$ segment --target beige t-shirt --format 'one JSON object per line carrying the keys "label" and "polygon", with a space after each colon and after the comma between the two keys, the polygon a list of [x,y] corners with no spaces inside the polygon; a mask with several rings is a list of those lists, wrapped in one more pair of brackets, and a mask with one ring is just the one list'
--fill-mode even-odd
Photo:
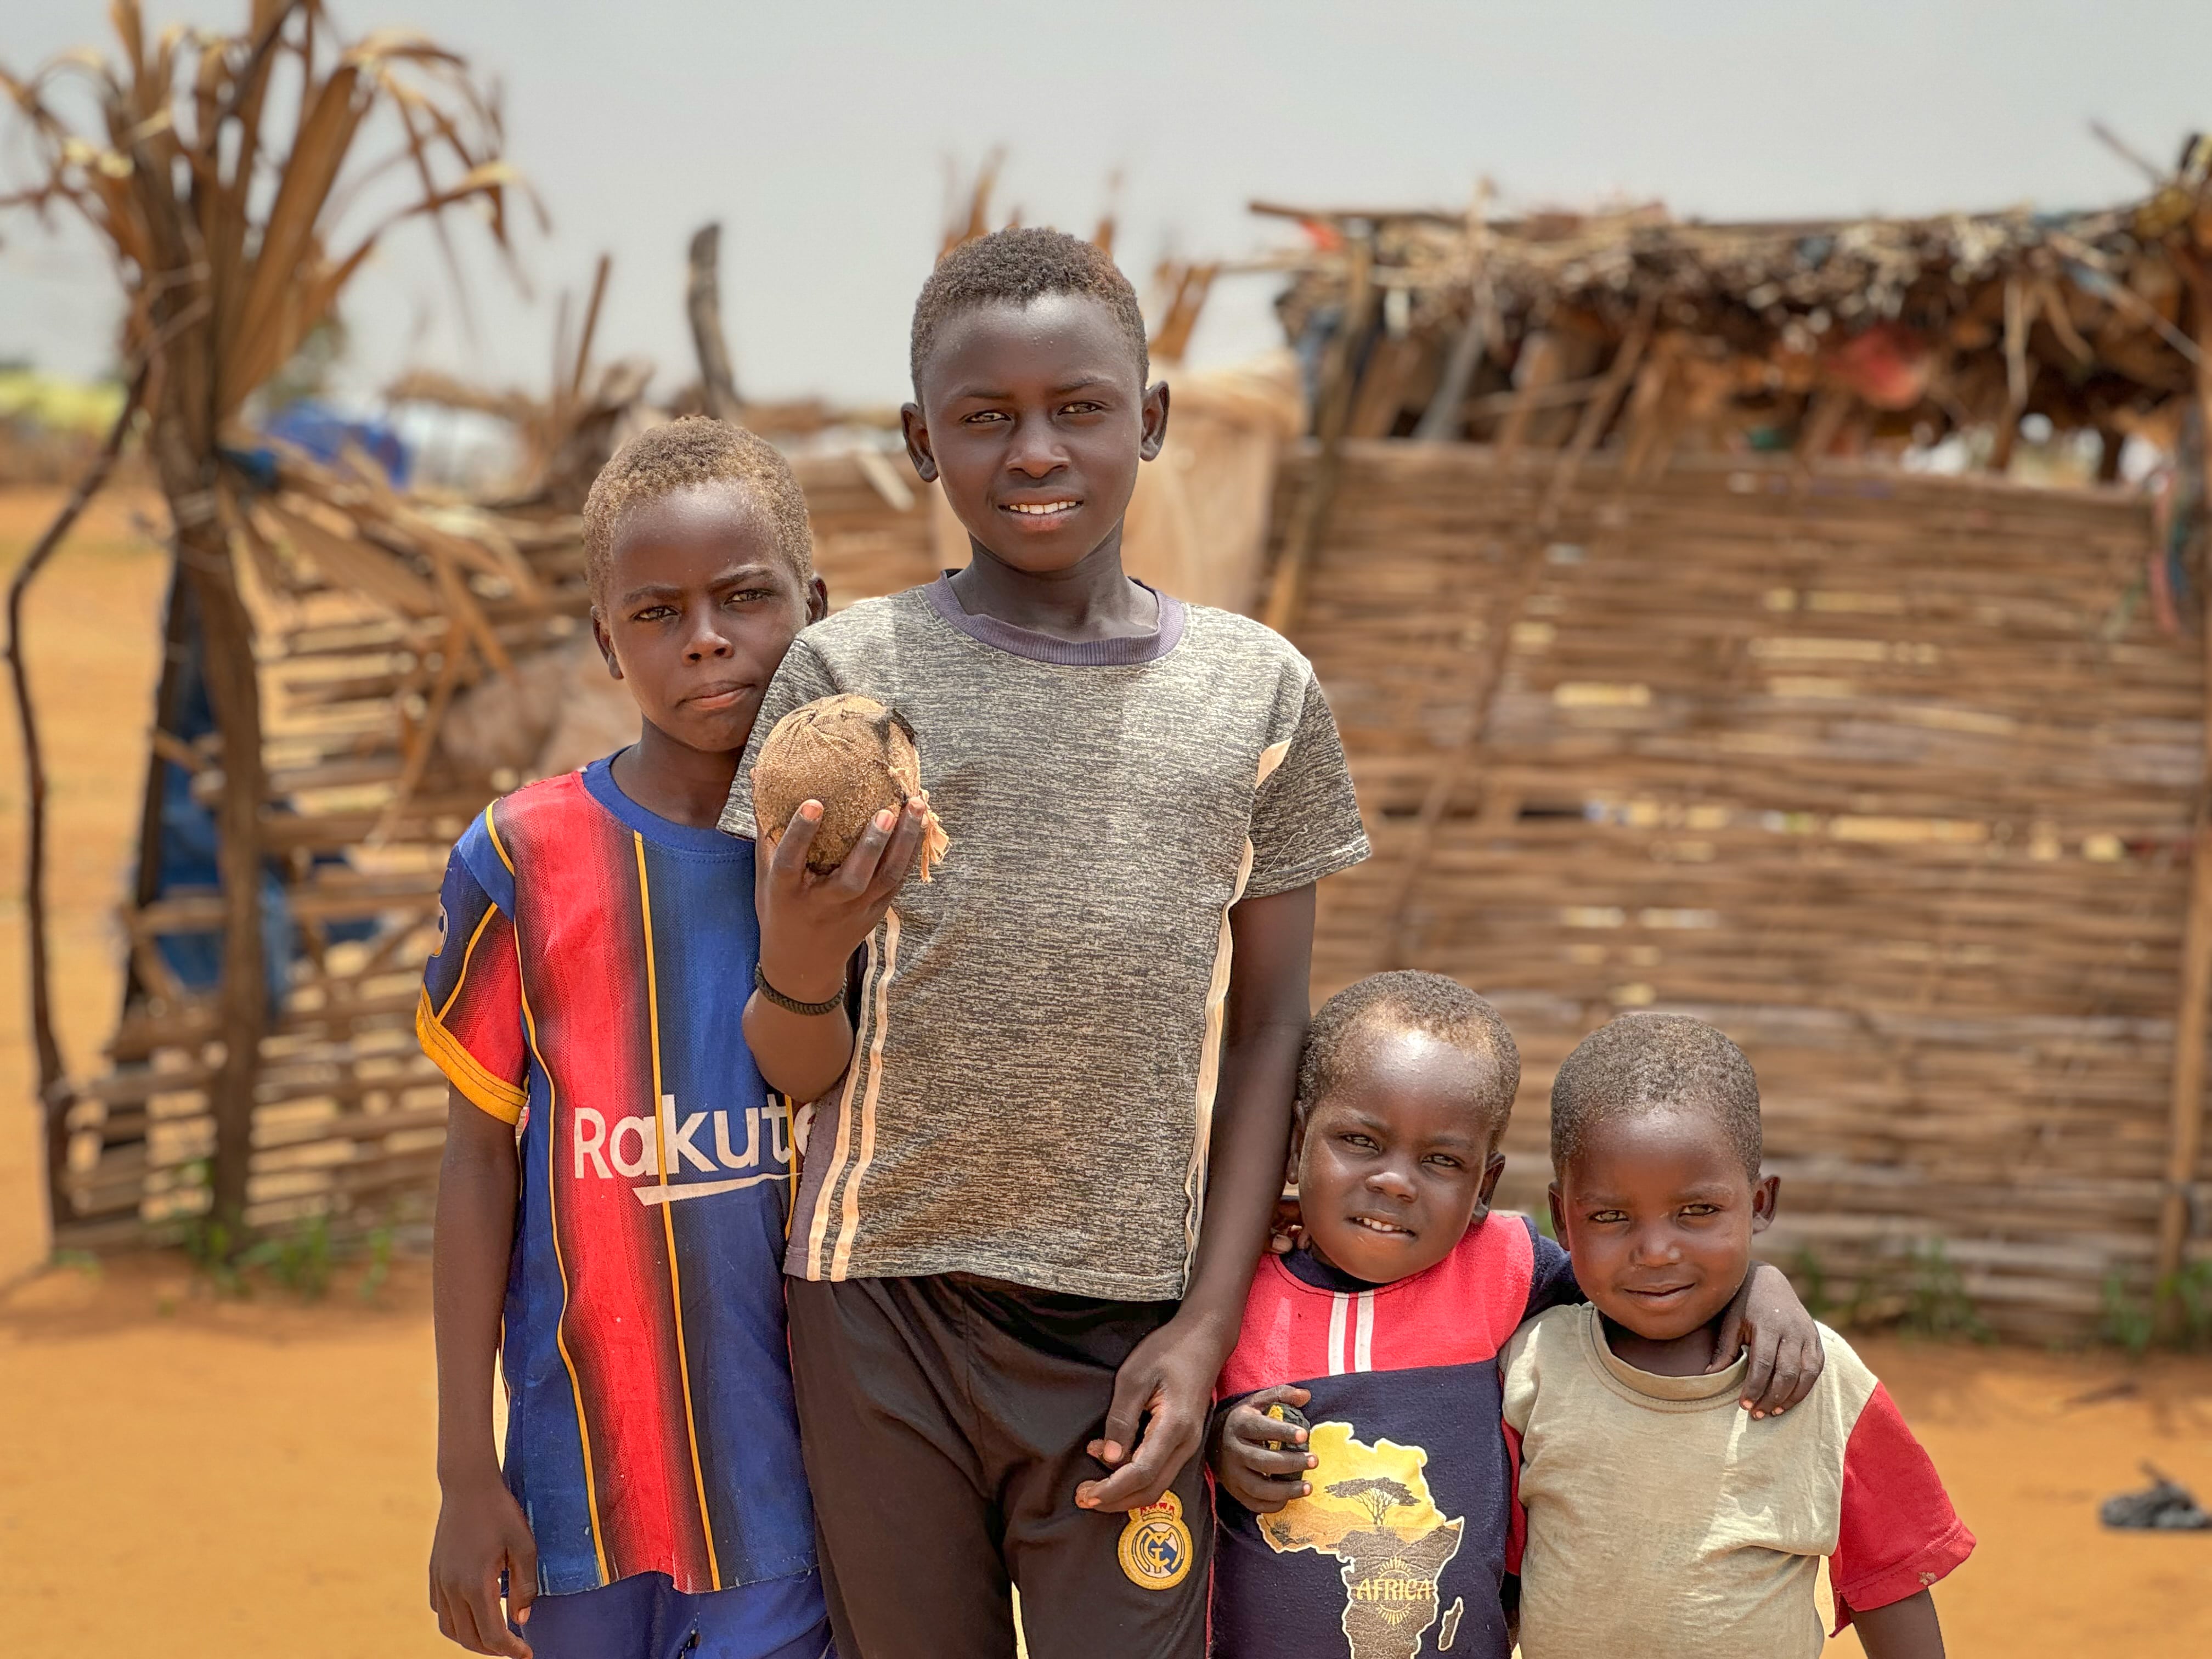
{"label": "beige t-shirt", "polygon": [[1916,1595],[1965,1560],[1974,1542],[1887,1393],[1840,1335],[1820,1327],[1826,1365],[1810,1397],[1779,1417],[1757,1420],[1738,1405],[1747,1362],[1713,1376],[1662,1377],[1629,1366],[1608,1349],[1594,1306],[1555,1308],[1526,1324],[1504,1351],[1504,1413],[1510,1443],[1517,1448],[1519,1500],[1526,1513],[1520,1641],[1523,1659],[1817,1659],[1825,1642],[1814,1592],[1820,1558],[1830,1557],[1839,1620]]}

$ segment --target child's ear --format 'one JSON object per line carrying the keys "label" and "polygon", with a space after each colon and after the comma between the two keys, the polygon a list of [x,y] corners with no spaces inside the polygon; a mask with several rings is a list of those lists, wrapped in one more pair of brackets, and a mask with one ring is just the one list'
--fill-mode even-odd
{"label": "child's ear", "polygon": [[611,678],[620,681],[623,677],[620,664],[599,606],[594,603],[590,612],[591,625],[594,641],[603,655]]}
{"label": "child's ear", "polygon": [[1505,1167],[1506,1160],[1503,1153],[1493,1149],[1487,1156],[1480,1193],[1479,1207],[1486,1212],[1490,1206],[1497,1186]]}
{"label": "child's ear", "polygon": [[1285,1174],[1285,1184],[1287,1188],[1296,1188],[1305,1133],[1305,1120],[1303,1109],[1294,1113]]}
{"label": "child's ear", "polygon": [[1768,1175],[1754,1187],[1753,1194],[1753,1211],[1752,1231],[1755,1233],[1765,1231],[1775,1218],[1778,1202],[1779,1176]]}
{"label": "child's ear", "polygon": [[907,454],[919,477],[924,483],[935,483],[939,476],[922,410],[918,404],[909,403],[902,405],[900,412],[901,427]]}
{"label": "child's ear", "polygon": [[805,597],[805,614],[808,625],[820,622],[829,614],[828,590],[823,578],[818,573],[809,579]]}
{"label": "child's ear", "polygon": [[1161,452],[1167,432],[1170,406],[1170,389],[1165,380],[1154,383],[1145,393],[1140,408],[1140,459],[1148,462],[1156,459]]}
{"label": "child's ear", "polygon": [[1571,1252],[1571,1249],[1562,1194],[1556,1181],[1548,1187],[1547,1198],[1554,1240]]}

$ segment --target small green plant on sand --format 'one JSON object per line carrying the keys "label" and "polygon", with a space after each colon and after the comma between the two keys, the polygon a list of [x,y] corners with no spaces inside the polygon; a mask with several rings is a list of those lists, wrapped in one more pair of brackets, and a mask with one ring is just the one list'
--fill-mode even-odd
{"label": "small green plant on sand", "polygon": [[2166,1280],[2166,1285],[2176,1304],[2179,1316],[2175,1338],[2177,1345],[2192,1352],[2212,1346],[2212,1258],[2205,1258],[2187,1265]]}
{"label": "small green plant on sand", "polygon": [[2124,1349],[2131,1358],[2141,1358],[2148,1350],[2154,1336],[2154,1320],[2149,1310],[2128,1292],[2124,1279],[2115,1272],[2106,1276],[2102,1287],[2103,1319],[2100,1333],[2103,1340]]}
{"label": "small green plant on sand", "polygon": [[286,1231],[263,1237],[246,1249],[240,1259],[242,1265],[263,1270],[279,1285],[298,1295],[303,1301],[319,1300],[327,1292],[332,1274],[334,1254],[328,1216],[319,1214],[295,1224]]}
{"label": "small green plant on sand", "polygon": [[373,1302],[388,1279],[394,1249],[396,1235],[394,1226],[387,1220],[378,1224],[368,1236],[368,1265],[357,1288],[358,1298],[364,1303]]}
{"label": "small green plant on sand", "polygon": [[1888,1277],[1878,1266],[1853,1281],[1847,1295],[1838,1295],[1825,1263],[1809,1246],[1800,1248],[1788,1270],[1808,1314],[1839,1330],[1880,1326],[1899,1317],[1905,1303],[1891,1286]]}
{"label": "small green plant on sand", "polygon": [[[2104,1283],[2101,1337],[2138,1359],[2160,1344],[2184,1352],[2198,1352],[2212,1346],[2212,1257],[2193,1262],[2160,1280],[2156,1295],[2148,1304],[2129,1293],[2121,1274],[2109,1273]],[[2170,1302],[2173,1310],[2172,1323],[2161,1338],[2159,1308]]]}
{"label": "small green plant on sand", "polygon": [[1898,1326],[1905,1333],[1935,1338],[1965,1338],[1979,1342],[1993,1342],[1996,1337],[1967,1291],[1962,1276],[1940,1239],[1914,1245],[1908,1257],[1905,1307]]}
{"label": "small green plant on sand", "polygon": [[[198,1272],[204,1275],[220,1295],[243,1295],[246,1290],[236,1261],[236,1236],[227,1220],[204,1210],[184,1219],[181,1241],[185,1255]],[[210,1168],[204,1159],[186,1165],[179,1173],[179,1185],[185,1188],[207,1187]]]}

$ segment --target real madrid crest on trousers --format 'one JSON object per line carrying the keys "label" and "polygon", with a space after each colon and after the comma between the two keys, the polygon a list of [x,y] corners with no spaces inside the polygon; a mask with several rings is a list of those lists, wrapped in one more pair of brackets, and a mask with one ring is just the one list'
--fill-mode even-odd
{"label": "real madrid crest on trousers", "polygon": [[1129,1512],[1120,1541],[1119,1557],[1123,1571],[1132,1581],[1148,1589],[1167,1590],[1181,1583],[1188,1572],[1193,1550],[1192,1534],[1183,1518],[1180,1498],[1170,1489],[1159,1501]]}
{"label": "real madrid crest on trousers", "polygon": [[794,1376],[806,1463],[823,1541],[824,1580],[841,1659],[1006,1659],[1014,1652],[1008,1578],[1020,1584],[1024,1639],[1032,1659],[1203,1659],[1210,1547],[1201,1459],[1194,1456],[1158,1501],[1123,1516],[1077,1509],[1075,1487],[1106,1473],[1084,1449],[1102,1430],[1116,1370],[1133,1348],[1173,1315],[1174,1303],[1122,1303],[1053,1293],[971,1275],[788,1282]]}

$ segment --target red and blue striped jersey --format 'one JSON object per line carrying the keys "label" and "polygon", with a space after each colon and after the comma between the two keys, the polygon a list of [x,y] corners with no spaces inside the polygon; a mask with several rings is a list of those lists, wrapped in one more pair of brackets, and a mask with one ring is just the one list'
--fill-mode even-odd
{"label": "red and blue striped jersey", "polygon": [[540,1591],[571,1594],[652,1571],[694,1594],[783,1577],[814,1568],[813,1527],[792,1401],[781,1271],[793,1175],[788,1108],[763,1085],[741,1032],[757,948],[752,843],[659,818],[623,796],[605,762],[520,789],[490,805],[453,848],[442,890],[441,945],[427,965],[416,1026],[425,1050],[466,1098],[517,1128],[522,1176],[505,1312],[502,1363],[510,1405],[504,1472],[536,1535]]}

